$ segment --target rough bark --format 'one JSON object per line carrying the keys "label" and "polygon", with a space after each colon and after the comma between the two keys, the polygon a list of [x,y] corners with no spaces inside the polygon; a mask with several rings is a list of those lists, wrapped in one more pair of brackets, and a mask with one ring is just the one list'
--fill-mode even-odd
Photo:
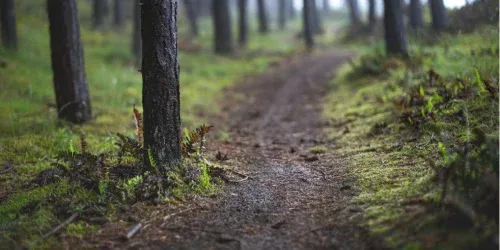
{"label": "rough bark", "polygon": [[51,54],[54,85],[59,118],[63,119],[76,123],[84,123],[92,118],[91,107],[85,73],[83,47],[80,37],[80,33],[76,0],[47,0],[47,5],[49,24]]}
{"label": "rough bark", "polygon": [[[147,151],[144,156],[144,162],[146,166],[155,167],[164,172],[181,161],[180,136],[181,129],[180,108],[179,76],[177,23],[177,14],[178,4],[177,0],[142,0],[141,11],[142,48],[143,53],[142,60],[144,135],[144,146]],[[154,158],[155,166],[150,162],[149,157]]]}
{"label": "rough bark", "polygon": [[132,43],[132,53],[134,57],[134,62],[135,66],[140,67],[141,63],[142,53],[142,42],[141,33],[141,9],[140,0],[132,0],[134,1],[133,10],[133,22]]}
{"label": "rough bark", "polygon": [[444,5],[443,0],[429,0],[430,8],[431,9],[432,25],[433,29],[439,31],[443,30],[447,28],[449,23],[447,11]]}
{"label": "rough bark", "polygon": [[215,52],[219,54],[225,54],[232,53],[233,49],[232,41],[231,26],[230,14],[229,9],[229,4],[228,0],[213,0],[213,23],[215,31],[214,40],[214,44]]}
{"label": "rough bark", "polygon": [[114,16],[113,21],[114,26],[118,28],[122,28],[123,26],[124,21],[125,17],[124,12],[124,8],[123,1],[125,0],[114,0],[114,6],[113,4],[114,12]]}
{"label": "rough bark", "polygon": [[197,35],[198,37],[199,32],[197,20],[197,8],[195,5],[195,0],[185,0],[183,1],[184,3],[185,9],[188,19],[192,35],[196,37]]}
{"label": "rough bark", "polygon": [[268,21],[265,3],[264,0],[257,0],[257,8],[259,24],[259,32],[263,33],[267,33],[269,29],[268,26]]}
{"label": "rough bark", "polygon": [[349,12],[350,22],[352,26],[357,26],[361,24],[361,18],[360,18],[358,2],[357,0],[346,0],[348,4]]}
{"label": "rough bark", "polygon": [[375,0],[369,0],[368,3],[369,7],[368,12],[368,26],[370,30],[373,30],[374,26],[375,28],[376,20],[376,5]]}
{"label": "rough bark", "polygon": [[314,6],[312,1],[310,0],[303,0],[303,26],[304,36],[305,42],[307,47],[310,48],[314,47],[313,26],[314,23],[312,15],[313,13],[312,8],[316,6]]}
{"label": "rough bark", "polygon": [[1,32],[1,37],[3,46],[13,50],[17,49],[17,40],[16,21],[14,4],[14,0],[0,0],[0,10]]}
{"label": "rough bark", "polygon": [[384,22],[385,36],[386,50],[387,54],[406,56],[408,55],[407,43],[406,34],[404,23],[403,10],[403,5],[402,0],[384,0]]}
{"label": "rough bark", "polygon": [[279,30],[283,30],[285,29],[286,19],[287,1],[288,0],[279,0],[278,13]]}
{"label": "rough bark", "polygon": [[409,13],[409,19],[410,25],[413,29],[417,29],[421,27],[423,27],[424,23],[422,10],[422,6],[420,0],[410,0]]}
{"label": "rough bark", "polygon": [[101,29],[104,23],[105,14],[106,8],[106,4],[105,0],[93,0],[92,9],[92,29],[94,30]]}
{"label": "rough bark", "polygon": [[242,47],[246,46],[247,42],[248,28],[248,24],[247,9],[248,1],[246,0],[238,0],[239,20],[239,43]]}

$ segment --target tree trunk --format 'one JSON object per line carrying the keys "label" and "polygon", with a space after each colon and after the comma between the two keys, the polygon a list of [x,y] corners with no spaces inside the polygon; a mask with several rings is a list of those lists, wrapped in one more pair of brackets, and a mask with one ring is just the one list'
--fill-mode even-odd
{"label": "tree trunk", "polygon": [[92,29],[95,30],[101,29],[104,23],[105,12],[106,4],[105,0],[93,0],[92,13]]}
{"label": "tree trunk", "polygon": [[142,48],[141,27],[141,8],[140,1],[142,0],[132,0],[134,1],[133,10],[133,26],[132,49],[132,53],[134,57],[134,63],[136,67],[140,67],[141,63],[142,53]]}
{"label": "tree trunk", "polygon": [[263,33],[267,33],[268,31],[268,22],[266,8],[264,1],[265,0],[257,0],[258,10],[259,28],[259,32]]}
{"label": "tree trunk", "polygon": [[49,24],[51,54],[54,85],[59,118],[63,119],[76,123],[84,123],[92,118],[91,107],[85,73],[83,46],[81,41],[76,0],[47,0],[47,5]]}
{"label": "tree trunk", "polygon": [[279,26],[280,30],[284,30],[285,29],[286,19],[287,1],[288,0],[279,0],[278,12],[278,16]]}
{"label": "tree trunk", "polygon": [[348,4],[349,10],[350,21],[352,26],[359,26],[361,23],[361,21],[359,12],[358,1],[356,0],[346,0]]}
{"label": "tree trunk", "polygon": [[[177,14],[178,4],[177,0],[142,0],[141,13],[142,47],[143,54],[142,59],[143,97],[144,146],[145,150],[144,159],[145,165],[159,169],[164,172],[181,161],[181,150],[180,145],[181,131],[180,108],[179,75],[177,28]],[[150,162],[149,157],[154,159],[154,163]]]}
{"label": "tree trunk", "polygon": [[431,9],[432,23],[433,29],[434,29],[438,31],[442,30],[448,27],[448,17],[446,9],[444,5],[443,0],[429,0],[430,8]]}
{"label": "tree trunk", "polygon": [[329,16],[331,11],[330,3],[329,0],[323,0],[323,12],[325,16]]}
{"label": "tree trunk", "polygon": [[317,7],[316,0],[311,0],[311,7],[313,22],[313,32],[316,34],[322,34],[324,31],[321,14]]}
{"label": "tree trunk", "polygon": [[307,47],[310,48],[314,47],[313,27],[313,23],[314,24],[312,15],[313,13],[312,8],[316,6],[313,6],[313,2],[310,0],[303,0],[303,27],[305,42]]}
{"label": "tree trunk", "polygon": [[375,0],[369,0],[368,21],[368,26],[370,30],[373,30],[374,26],[375,28],[376,20],[376,5]]}
{"label": "tree trunk", "polygon": [[386,50],[387,54],[406,56],[408,55],[407,45],[406,34],[404,23],[402,0],[384,0],[384,22],[385,36]]}
{"label": "tree trunk", "polygon": [[213,21],[215,32],[214,39],[215,37],[214,44],[215,52],[219,54],[225,54],[232,53],[233,49],[232,41],[231,26],[230,14],[229,9],[229,4],[228,0],[213,0]]}
{"label": "tree trunk", "polygon": [[124,10],[123,1],[125,0],[114,0],[114,26],[118,28],[122,28],[123,27],[124,17]]}
{"label": "tree trunk", "polygon": [[14,0],[1,0],[0,2],[1,36],[3,46],[13,50],[17,49],[17,42],[16,21],[14,4]]}
{"label": "tree trunk", "polygon": [[424,23],[422,11],[422,6],[420,2],[420,0],[410,0],[410,4],[409,17],[410,25],[413,29],[417,29],[421,27],[423,27]]}
{"label": "tree trunk", "polygon": [[197,12],[194,0],[183,0],[186,12],[190,26],[193,36],[198,36],[199,32],[197,20]]}
{"label": "tree trunk", "polygon": [[238,0],[239,16],[239,43],[242,47],[246,46],[247,42],[248,27],[247,12],[247,0]]}
{"label": "tree trunk", "polygon": [[296,10],[294,4],[294,0],[289,0],[288,9],[289,7],[289,15],[290,19],[295,19],[296,17]]}

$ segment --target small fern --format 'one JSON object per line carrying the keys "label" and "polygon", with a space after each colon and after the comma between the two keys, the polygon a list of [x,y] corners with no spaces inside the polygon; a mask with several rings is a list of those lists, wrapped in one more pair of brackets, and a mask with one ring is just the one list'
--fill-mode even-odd
{"label": "small fern", "polygon": [[142,115],[139,111],[139,110],[134,107],[133,110],[135,120],[136,132],[137,140],[139,143],[139,145],[143,145],[143,120]]}

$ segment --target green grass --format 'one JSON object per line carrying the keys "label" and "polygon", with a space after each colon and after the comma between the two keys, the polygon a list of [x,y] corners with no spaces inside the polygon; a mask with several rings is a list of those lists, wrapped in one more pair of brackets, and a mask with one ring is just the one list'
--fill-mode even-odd
{"label": "green grass", "polygon": [[[7,63],[7,68],[0,69],[0,152],[0,164],[12,165],[16,170],[2,175],[0,181],[0,245],[12,247],[26,246],[41,248],[51,248],[58,245],[54,237],[40,242],[40,236],[65,219],[63,214],[55,214],[54,207],[48,203],[49,197],[72,198],[74,204],[82,204],[98,198],[81,188],[63,182],[43,187],[35,187],[28,185],[41,171],[48,169],[58,151],[67,150],[72,146],[78,149],[78,133],[86,133],[91,152],[98,154],[117,150],[114,144],[117,140],[115,133],[134,134],[133,106],[141,106],[141,74],[133,65],[131,50],[131,22],[122,32],[114,31],[109,28],[101,32],[90,31],[90,6],[86,1],[79,3],[79,14],[81,22],[81,34],[84,47],[86,75],[90,91],[94,119],[83,126],[77,126],[58,121],[53,86],[47,20],[45,10],[45,0],[27,1],[16,1],[19,51],[13,52],[0,48],[1,59]],[[273,31],[268,35],[262,36],[252,31],[249,35],[249,43],[246,49],[238,48],[233,56],[216,56],[212,51],[211,20],[200,20],[201,35],[196,39],[191,38],[181,14],[179,29],[180,43],[194,44],[199,47],[198,51],[180,51],[181,118],[184,127],[190,128],[207,122],[208,117],[220,111],[220,104],[224,89],[242,81],[245,76],[257,74],[301,47],[300,42],[294,39],[297,28],[295,23],[286,31]],[[95,230],[94,226],[78,222],[68,226],[67,233],[79,237],[87,230]],[[209,179],[205,171],[201,181],[203,185],[208,186]]]}
{"label": "green grass", "polygon": [[[437,120],[425,122],[422,127],[415,129],[400,119],[401,111],[396,109],[392,101],[416,88],[429,77],[427,71],[431,68],[450,83],[459,78],[472,86],[477,84],[476,69],[482,79],[488,79],[498,88],[499,61],[497,52],[483,54],[484,49],[498,50],[498,27],[485,26],[477,29],[473,34],[450,35],[444,34],[430,43],[420,38],[411,37],[412,59],[418,61],[415,66],[399,59],[385,59],[380,53],[383,44],[379,41],[369,46],[357,43],[357,50],[362,55],[369,55],[365,62],[373,62],[377,67],[376,73],[360,75],[362,71],[349,65],[342,67],[332,81],[332,92],[324,101],[324,117],[331,120],[334,124],[325,132],[339,144],[334,151],[348,156],[345,162],[350,168],[351,176],[355,179],[360,192],[352,202],[363,208],[365,225],[374,236],[383,238],[387,246],[406,249],[468,249],[490,241],[490,237],[498,233],[493,221],[478,219],[478,228],[470,228],[456,225],[449,209],[440,207],[441,188],[437,185],[436,174],[429,164],[429,159],[439,165],[444,164],[437,142],[444,142],[447,148],[468,141],[466,124],[456,114],[466,107],[471,128],[479,128],[490,138],[498,140],[498,99],[494,100],[478,86],[476,97],[433,107]],[[422,89],[427,94],[432,93],[435,88]],[[356,68],[368,65],[355,62]],[[437,135],[436,129],[443,131]]]}

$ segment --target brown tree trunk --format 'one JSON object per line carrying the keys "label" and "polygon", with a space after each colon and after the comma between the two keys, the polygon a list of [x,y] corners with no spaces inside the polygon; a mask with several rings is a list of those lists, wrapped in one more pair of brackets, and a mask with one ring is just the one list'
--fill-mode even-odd
{"label": "brown tree trunk", "polygon": [[402,0],[384,0],[384,22],[385,36],[386,48],[387,54],[406,56],[408,55],[406,32],[404,22]]}
{"label": "brown tree trunk", "polygon": [[0,0],[0,10],[1,32],[1,37],[3,46],[10,49],[17,49],[17,42],[16,21],[14,4],[14,0]]}
{"label": "brown tree trunk", "polygon": [[[164,172],[181,161],[180,138],[181,134],[180,105],[178,49],[177,30],[177,14],[178,4],[177,0],[142,0],[141,11],[142,46],[143,109],[144,121],[144,147],[146,152],[144,156],[145,166],[154,167]],[[155,165],[149,161],[150,156],[154,159]]]}
{"label": "brown tree trunk", "polygon": [[242,47],[246,46],[247,42],[248,28],[247,7],[248,1],[246,0],[238,0],[239,18],[239,43]]}
{"label": "brown tree trunk", "polygon": [[229,4],[228,0],[213,0],[213,23],[215,31],[214,40],[214,44],[215,52],[219,54],[225,54],[232,53],[233,49],[232,40],[231,27],[231,23],[229,9]]}
{"label": "brown tree trunk", "polygon": [[313,27],[314,23],[313,16],[312,17],[313,12],[312,8],[314,8],[313,3],[311,0],[303,0],[303,26],[304,36],[305,42],[307,47],[310,48],[314,47]]}
{"label": "brown tree trunk", "polygon": [[47,0],[47,5],[49,24],[51,53],[54,85],[59,118],[63,119],[76,123],[84,123],[92,118],[91,107],[85,73],[83,47],[81,42],[76,0]]}
{"label": "brown tree trunk", "polygon": [[417,29],[424,26],[424,22],[423,18],[422,7],[420,0],[410,0],[409,13],[409,20],[411,28],[416,29]]}

